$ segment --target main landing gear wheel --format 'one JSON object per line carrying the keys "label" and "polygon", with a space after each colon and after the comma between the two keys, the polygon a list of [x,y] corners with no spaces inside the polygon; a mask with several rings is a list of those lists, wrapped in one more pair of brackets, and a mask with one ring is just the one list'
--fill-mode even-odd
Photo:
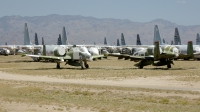
{"label": "main landing gear wheel", "polygon": [[89,65],[87,64],[84,66],[87,68],[89,68]]}
{"label": "main landing gear wheel", "polygon": [[167,68],[171,68],[171,64],[169,64],[168,63]]}

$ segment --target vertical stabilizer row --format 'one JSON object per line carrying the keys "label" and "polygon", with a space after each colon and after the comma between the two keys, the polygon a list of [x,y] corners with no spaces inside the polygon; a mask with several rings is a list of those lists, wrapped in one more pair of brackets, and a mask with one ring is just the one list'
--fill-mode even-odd
{"label": "vertical stabilizer row", "polygon": [[117,41],[117,46],[120,46],[120,43],[118,38]]}
{"label": "vertical stabilizer row", "polygon": [[107,41],[105,36],[104,39],[104,45],[107,45]]}
{"label": "vertical stabilizer row", "polygon": [[31,40],[30,42],[29,34],[28,30],[27,23],[25,23],[24,30],[24,45],[31,45]]}
{"label": "vertical stabilizer row", "polygon": [[67,38],[66,34],[65,27],[63,27],[62,34],[62,38],[61,42],[62,40],[62,45],[67,45]]}
{"label": "vertical stabilizer row", "polygon": [[137,34],[136,46],[137,45],[142,45],[142,43],[141,43],[139,34]]}
{"label": "vertical stabilizer row", "polygon": [[162,44],[161,38],[160,35],[159,30],[157,25],[155,25],[154,30],[154,37],[153,44],[158,41],[160,45],[161,44]]}
{"label": "vertical stabilizer row", "polygon": [[57,45],[62,45],[61,36],[59,33],[58,42],[57,40]]}
{"label": "vertical stabilizer row", "polygon": [[123,33],[121,35],[121,45],[126,45],[125,40]]}
{"label": "vertical stabilizer row", "polygon": [[35,33],[35,45],[39,45],[37,33]]}
{"label": "vertical stabilizer row", "polygon": [[180,36],[178,30],[178,28],[175,28],[174,41],[174,45],[181,45],[181,41]]}
{"label": "vertical stabilizer row", "polygon": [[196,45],[200,45],[200,37],[198,33],[197,32],[196,41]]}

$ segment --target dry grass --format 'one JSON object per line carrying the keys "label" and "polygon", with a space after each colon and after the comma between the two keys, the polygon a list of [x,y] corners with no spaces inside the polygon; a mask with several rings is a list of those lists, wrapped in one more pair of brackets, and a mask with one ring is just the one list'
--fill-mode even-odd
{"label": "dry grass", "polygon": [[[200,93],[196,92],[172,91],[148,89],[134,88],[119,87],[103,86],[80,85],[68,84],[62,84],[40,83],[27,82],[15,81],[5,81],[1,80],[0,83],[1,84],[0,89],[0,94],[1,100],[5,101],[14,102],[12,101],[19,102],[36,103],[40,105],[48,105],[52,104],[55,105],[59,105],[60,107],[71,108],[75,105],[81,108],[91,108],[92,110],[107,111],[147,111],[145,110],[152,111],[168,111],[172,112],[183,111],[195,111],[200,109],[200,98],[189,98],[175,95],[174,92],[177,94],[188,94],[200,96]],[[163,96],[155,95],[153,94],[157,94],[163,93],[168,95]]]}
{"label": "dry grass", "polygon": [[[32,104],[46,105],[50,104],[53,105],[59,105],[60,107],[71,108],[75,106],[78,108],[91,108],[91,110],[96,110],[101,112],[114,111],[122,111],[126,112],[131,111],[160,111],[164,112],[191,111],[200,111],[200,93],[198,92],[154,89],[134,88],[122,87],[106,86],[88,85],[64,84],[35,82],[16,81],[12,81],[0,80],[0,101],[17,102],[34,103]],[[200,81],[199,61],[175,61],[170,70],[166,69],[166,66],[160,67],[148,66],[141,70],[133,66],[135,62],[120,60],[115,59],[117,58],[110,57],[106,60],[102,60],[91,62],[89,61],[90,69],[82,70],[78,67],[74,67],[67,65],[61,64],[62,69],[55,69],[56,63],[51,63],[33,62],[31,58],[27,57],[13,56],[0,56],[0,71],[17,74],[31,75],[35,75],[55,77],[70,79],[100,79],[111,80],[128,79],[138,77],[148,77],[175,76],[176,80],[183,81],[196,82]],[[58,110],[63,111],[63,108],[58,108]],[[4,109],[0,107],[0,111],[4,111]]]}

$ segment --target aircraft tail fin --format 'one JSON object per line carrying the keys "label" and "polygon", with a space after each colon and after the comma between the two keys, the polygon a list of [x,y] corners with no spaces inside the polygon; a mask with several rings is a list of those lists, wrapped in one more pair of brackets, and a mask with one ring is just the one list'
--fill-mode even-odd
{"label": "aircraft tail fin", "polygon": [[171,45],[174,45],[173,39],[171,42]]}
{"label": "aircraft tail fin", "polygon": [[65,27],[63,27],[62,34],[62,45],[67,45],[66,40],[67,42],[66,30],[65,32]]}
{"label": "aircraft tail fin", "polygon": [[35,45],[39,45],[37,34],[36,32],[35,35]]}
{"label": "aircraft tail fin", "polygon": [[137,34],[136,46],[137,45],[143,45],[141,43],[139,34]]}
{"label": "aircraft tail fin", "polygon": [[165,45],[165,39],[163,37],[163,42]]}
{"label": "aircraft tail fin", "polygon": [[44,38],[42,36],[42,45],[44,45]]}
{"label": "aircraft tail fin", "polygon": [[159,41],[157,41],[155,42],[154,53],[154,59],[155,61],[159,59],[160,59],[160,52]]}
{"label": "aircraft tail fin", "polygon": [[175,28],[174,41],[174,45],[181,45],[181,41],[180,36],[178,30],[178,28]]}
{"label": "aircraft tail fin", "polygon": [[193,46],[193,45],[192,41],[188,41],[187,50],[187,55],[191,55],[189,56],[194,57]]}
{"label": "aircraft tail fin", "polygon": [[107,41],[105,36],[104,39],[104,45],[107,45]]}
{"label": "aircraft tail fin", "polygon": [[43,45],[43,55],[46,56],[46,45]]}
{"label": "aircraft tail fin", "polygon": [[59,33],[59,39],[58,37],[57,45],[62,45],[61,35]]}
{"label": "aircraft tail fin", "polygon": [[31,45],[31,40],[30,42],[29,34],[28,30],[27,23],[25,23],[24,30],[24,45]]}
{"label": "aircraft tail fin", "polygon": [[126,45],[125,40],[123,33],[121,35],[121,45]]}
{"label": "aircraft tail fin", "polygon": [[196,41],[196,45],[200,45],[200,37],[198,33],[197,34]]}
{"label": "aircraft tail fin", "polygon": [[120,43],[118,38],[117,41],[117,46],[120,46]]}
{"label": "aircraft tail fin", "polygon": [[157,25],[155,25],[154,30],[154,36],[153,45],[157,40],[161,45],[162,43],[160,35],[159,30]]}

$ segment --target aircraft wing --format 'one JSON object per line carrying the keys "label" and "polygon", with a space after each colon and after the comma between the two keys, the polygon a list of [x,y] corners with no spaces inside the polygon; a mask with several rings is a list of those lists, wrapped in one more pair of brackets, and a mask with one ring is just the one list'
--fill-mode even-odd
{"label": "aircraft wing", "polygon": [[118,59],[122,59],[125,58],[125,60],[129,59],[130,55],[117,53],[109,53],[108,56],[118,57]]}
{"label": "aircraft wing", "polygon": [[105,55],[93,55],[92,58],[94,60],[105,58],[107,58],[107,56]]}
{"label": "aircraft wing", "polygon": [[70,56],[66,55],[66,56],[62,58],[65,60],[73,59],[70,57]]}
{"label": "aircraft wing", "polygon": [[34,59],[35,58],[39,59],[40,60],[49,60],[62,61],[71,59],[71,57],[67,55],[68,56],[62,57],[50,56],[38,55],[24,54],[21,56],[28,56]]}
{"label": "aircraft wing", "polygon": [[[40,59],[53,60],[58,60],[62,61],[71,59],[71,57],[67,55],[68,56],[63,57],[51,56],[47,56],[39,55],[38,59],[39,57]],[[31,57],[33,57],[32,55]],[[37,58],[37,55],[36,56]]]}
{"label": "aircraft wing", "polygon": [[131,61],[135,61],[135,62],[143,60],[154,60],[154,57],[152,56],[131,56],[129,57]]}

